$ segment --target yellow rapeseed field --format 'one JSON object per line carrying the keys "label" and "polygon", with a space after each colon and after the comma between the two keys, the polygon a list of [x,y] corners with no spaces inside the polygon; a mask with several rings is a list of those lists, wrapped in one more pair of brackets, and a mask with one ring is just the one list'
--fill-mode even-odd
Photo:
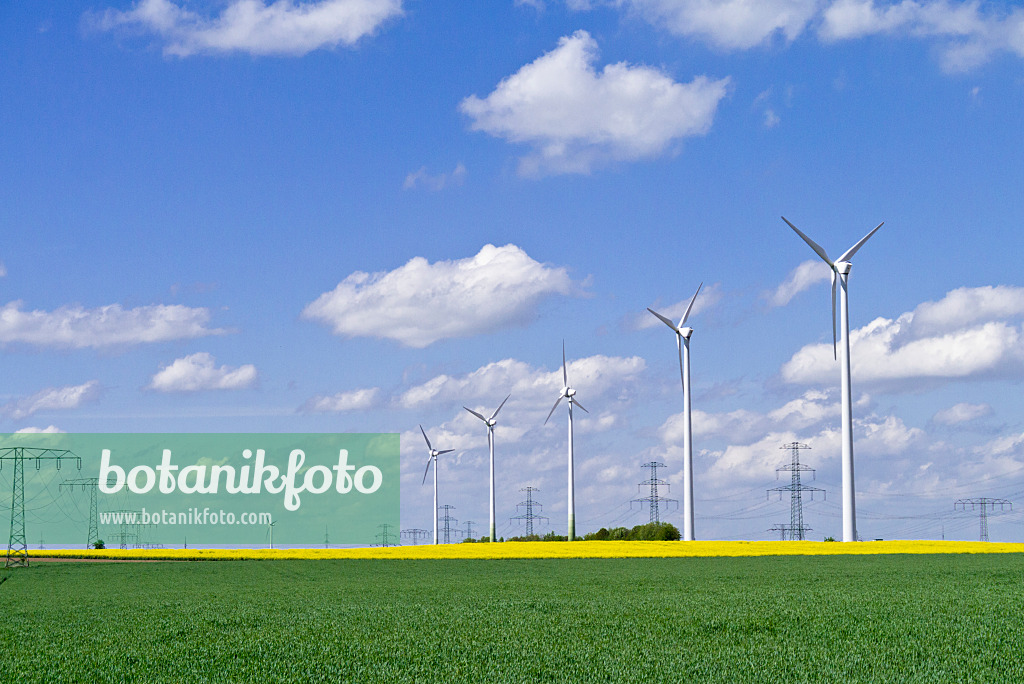
{"label": "yellow rapeseed field", "polygon": [[583,558],[699,557],[794,555],[928,554],[935,553],[1024,553],[1024,544],[947,541],[894,540],[853,543],[798,541],[609,541],[477,543],[441,545],[423,545],[344,549],[191,549],[125,550],[111,549],[90,551],[78,550],[32,550],[30,558],[79,558],[117,560],[265,560],[288,559],[484,559]]}

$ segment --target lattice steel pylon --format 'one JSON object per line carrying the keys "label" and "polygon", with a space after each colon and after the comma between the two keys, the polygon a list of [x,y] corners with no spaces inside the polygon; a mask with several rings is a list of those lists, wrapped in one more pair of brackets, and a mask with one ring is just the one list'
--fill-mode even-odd
{"label": "lattice steel pylon", "polygon": [[777,478],[780,472],[791,472],[791,481],[789,485],[773,488],[767,490],[767,498],[773,492],[778,492],[781,500],[782,493],[788,491],[791,495],[791,518],[788,528],[784,525],[773,527],[771,531],[781,531],[784,540],[788,531],[790,540],[805,540],[805,533],[812,530],[804,525],[802,492],[810,492],[812,500],[815,492],[825,493],[824,489],[809,486],[801,483],[801,472],[807,472],[814,473],[814,469],[799,462],[799,451],[803,449],[809,449],[809,445],[793,442],[779,447],[791,451],[791,463],[776,468]]}
{"label": "lattice steel pylon", "polygon": [[638,484],[638,487],[649,487],[649,496],[632,500],[631,503],[637,502],[642,505],[645,501],[649,505],[650,521],[652,523],[660,524],[660,503],[674,503],[678,504],[678,500],[660,496],[659,491],[659,487],[664,487],[667,491],[670,486],[668,482],[657,478],[657,469],[666,467],[665,464],[653,461],[641,465],[641,467],[651,469],[651,476],[646,480]]}
{"label": "lattice steel pylon", "polygon": [[65,487],[72,489],[76,486],[80,486],[84,489],[88,489],[90,496],[89,521],[86,548],[94,548],[95,544],[99,539],[98,530],[98,490],[99,478],[80,478],[63,481],[59,486],[58,489]]}
{"label": "lattice steel pylon", "polygon": [[1005,506],[1009,505],[1012,511],[1012,502],[1005,499],[996,499],[984,497],[979,498],[963,499],[959,500],[954,503],[954,509],[961,506],[964,511],[969,505],[973,511],[976,505],[980,507],[980,541],[985,542],[989,541],[987,513],[989,505],[994,510],[996,505],[1000,506],[1000,510],[1004,510]]}
{"label": "lattice steel pylon", "polygon": [[440,518],[444,523],[444,544],[450,544],[450,535],[452,523],[456,523],[459,521],[449,515],[449,511],[455,509],[455,506],[450,505],[438,506],[438,510],[444,510],[444,516]]}
{"label": "lattice steel pylon", "polygon": [[430,530],[415,528],[409,528],[401,531],[400,533],[402,537],[410,537],[413,541],[413,545],[417,545],[420,538],[426,539],[430,535]]}
{"label": "lattice steel pylon", "polygon": [[526,520],[526,537],[534,535],[533,521],[537,519],[549,520],[546,516],[540,515],[533,512],[534,507],[542,508],[542,504],[537,502],[532,499],[532,493],[540,490],[531,486],[528,486],[519,490],[527,492],[527,501],[517,504],[517,510],[521,507],[526,507],[526,513],[511,517],[511,520]]}
{"label": "lattice steel pylon", "polygon": [[59,470],[63,459],[77,459],[77,468],[81,470],[81,459],[69,450],[32,447],[0,447],[0,466],[6,459],[14,462],[14,475],[12,489],[10,534],[5,567],[28,567],[29,563],[25,526],[24,463],[26,458],[35,459],[37,471],[41,466],[41,461],[54,460]]}
{"label": "lattice steel pylon", "polygon": [[397,545],[397,536],[389,531],[392,526],[386,523],[377,526],[383,531],[375,536],[376,539],[380,540],[379,547],[386,547]]}

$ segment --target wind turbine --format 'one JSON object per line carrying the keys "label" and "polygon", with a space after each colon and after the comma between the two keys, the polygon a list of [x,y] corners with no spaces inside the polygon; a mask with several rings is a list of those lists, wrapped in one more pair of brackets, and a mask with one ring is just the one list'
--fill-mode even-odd
{"label": "wind turbine", "polygon": [[264,537],[269,536],[269,548],[273,550],[273,529],[277,522],[278,521],[271,521],[268,526],[267,533]]}
{"label": "wind turbine", "polygon": [[859,241],[834,261],[829,258],[825,250],[783,217],[781,218],[792,228],[831,269],[832,317],[834,358],[837,354],[836,319],[836,277],[841,282],[840,311],[842,336],[839,355],[841,376],[842,411],[841,415],[842,431],[842,479],[843,501],[843,542],[857,541],[855,503],[852,420],[852,401],[848,301],[848,278],[851,268],[850,259],[885,222],[879,224]]}
{"label": "wind turbine", "polygon": [[575,398],[576,390],[568,387],[564,340],[563,343],[563,385],[558,398],[545,421],[545,426],[563,398],[568,400],[568,541],[575,541],[574,491],[573,435],[573,424],[572,420],[574,404],[582,410],[589,413]]}
{"label": "wind turbine", "polygon": [[491,542],[496,542],[495,509],[495,481],[494,458],[494,428],[496,424],[496,417],[498,413],[510,397],[510,393],[487,419],[481,414],[464,406],[465,411],[466,410],[484,422],[488,430],[488,439],[490,459],[490,480],[489,484],[490,494],[490,518],[489,537]]}
{"label": "wind turbine", "polygon": [[433,543],[438,545],[438,507],[437,466],[437,456],[454,451],[454,449],[442,450],[437,450],[433,448],[426,434],[421,425],[419,427],[428,447],[428,459],[422,483],[425,483],[427,473],[430,467],[432,461],[434,464],[434,470],[433,487],[434,497],[433,501],[434,507],[434,512]]}
{"label": "wind turbine", "polygon": [[683,474],[684,478],[683,497],[684,528],[683,535],[684,541],[694,541],[694,508],[693,485],[692,446],[689,340],[694,330],[690,327],[684,327],[691,312],[694,302],[703,284],[702,281],[689,303],[678,325],[674,324],[670,319],[649,308],[647,310],[663,322],[676,333],[683,394],[683,438],[684,460]]}

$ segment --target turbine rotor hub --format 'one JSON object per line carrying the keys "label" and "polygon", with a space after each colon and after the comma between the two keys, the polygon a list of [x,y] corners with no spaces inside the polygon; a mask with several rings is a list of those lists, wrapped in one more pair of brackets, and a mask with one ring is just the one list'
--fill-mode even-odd
{"label": "turbine rotor hub", "polygon": [[679,329],[679,333],[683,338],[688,340],[691,336],[693,332],[693,328],[687,327]]}
{"label": "turbine rotor hub", "polygon": [[851,262],[845,261],[835,262],[835,268],[836,272],[840,275],[848,275],[850,272],[852,266]]}

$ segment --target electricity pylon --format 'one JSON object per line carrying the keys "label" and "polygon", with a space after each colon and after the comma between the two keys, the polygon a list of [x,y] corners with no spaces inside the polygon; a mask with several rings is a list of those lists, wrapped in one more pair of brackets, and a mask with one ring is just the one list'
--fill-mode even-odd
{"label": "electricity pylon", "polygon": [[388,531],[392,526],[386,523],[382,524],[377,527],[383,531],[375,536],[376,539],[380,540],[379,547],[386,547],[398,545],[397,538],[398,536]]}
{"label": "electricity pylon", "polygon": [[440,519],[444,524],[444,544],[450,544],[450,534],[453,523],[457,523],[459,521],[449,515],[449,511],[455,509],[455,506],[449,505],[443,505],[445,506],[440,506],[438,510],[444,510],[444,516]]}
{"label": "electricity pylon", "polygon": [[98,488],[99,478],[80,478],[63,481],[58,488],[67,487],[72,490],[76,486],[80,486],[83,490],[88,489],[90,497],[89,520],[86,548],[89,549],[94,547],[99,538],[98,531]]}
{"label": "electricity pylon", "polygon": [[641,467],[650,469],[651,473],[650,477],[646,480],[638,484],[638,487],[649,487],[649,496],[632,500],[631,502],[648,503],[650,514],[650,522],[660,524],[660,505],[662,502],[666,503],[674,503],[679,504],[677,500],[660,496],[659,493],[659,487],[664,487],[667,492],[670,485],[667,481],[658,479],[657,474],[657,469],[666,467],[665,464],[653,461],[641,465]]}
{"label": "electricity pylon", "polygon": [[406,537],[410,537],[413,541],[413,545],[417,545],[420,538],[426,539],[430,533],[430,530],[415,528],[408,528],[410,529],[401,530],[401,536]]}
{"label": "electricity pylon", "polygon": [[802,501],[802,492],[810,492],[812,500],[815,492],[825,493],[824,489],[808,486],[801,483],[801,472],[810,472],[813,480],[814,469],[799,463],[799,450],[804,449],[810,449],[808,445],[795,442],[783,445],[780,449],[787,449],[791,451],[791,462],[776,469],[777,477],[780,472],[791,472],[791,481],[789,485],[768,489],[767,496],[774,492],[778,492],[781,500],[783,492],[790,491],[791,499],[791,519],[787,529],[785,525],[773,527],[771,531],[781,531],[784,540],[788,530],[789,540],[805,540],[805,533],[812,529],[804,525]]}
{"label": "electricity pylon", "polygon": [[77,462],[77,468],[81,471],[81,458],[68,450],[31,447],[0,447],[0,466],[6,459],[14,462],[14,472],[12,492],[10,534],[5,567],[28,567],[29,562],[25,529],[24,462],[26,458],[35,460],[37,471],[41,466],[41,460],[55,460],[59,471],[63,460],[74,458]]}
{"label": "electricity pylon", "polygon": [[534,532],[533,521],[539,519],[548,520],[547,517],[533,512],[534,507],[542,508],[542,504],[537,502],[532,499],[532,493],[539,490],[531,486],[528,486],[520,490],[527,492],[527,501],[518,503],[516,508],[522,507],[526,507],[526,513],[512,517],[512,520],[526,520],[526,537],[533,536]]}
{"label": "electricity pylon", "polygon": [[989,505],[993,510],[997,504],[1003,511],[1005,506],[1009,505],[1012,511],[1012,502],[1005,499],[995,499],[984,497],[979,498],[962,499],[955,502],[954,509],[961,506],[964,511],[969,505],[973,511],[976,506],[980,507],[980,541],[988,542],[989,540],[987,513]]}

